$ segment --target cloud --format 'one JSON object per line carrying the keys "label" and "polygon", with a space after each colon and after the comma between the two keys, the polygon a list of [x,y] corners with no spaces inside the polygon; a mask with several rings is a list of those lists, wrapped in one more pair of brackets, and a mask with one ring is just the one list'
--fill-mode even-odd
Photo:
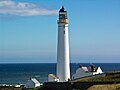
{"label": "cloud", "polygon": [[52,10],[44,8],[42,8],[38,5],[33,3],[23,2],[16,2],[12,0],[0,0],[0,14],[10,15],[23,16],[31,16],[46,15],[56,15],[58,12],[58,10]]}

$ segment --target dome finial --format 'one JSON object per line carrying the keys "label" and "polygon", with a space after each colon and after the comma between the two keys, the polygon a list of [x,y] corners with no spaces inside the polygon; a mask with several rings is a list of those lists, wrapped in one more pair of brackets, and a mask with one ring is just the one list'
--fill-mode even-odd
{"label": "dome finial", "polygon": [[62,6],[62,10],[64,10],[64,6]]}
{"label": "dome finial", "polygon": [[62,8],[58,11],[60,12],[64,12],[64,6],[62,6]]}

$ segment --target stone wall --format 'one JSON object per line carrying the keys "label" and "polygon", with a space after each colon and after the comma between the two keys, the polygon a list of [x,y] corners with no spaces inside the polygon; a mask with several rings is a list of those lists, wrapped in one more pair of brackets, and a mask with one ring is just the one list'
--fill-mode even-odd
{"label": "stone wall", "polygon": [[116,84],[120,83],[120,82],[71,82],[73,83],[69,82],[46,82],[48,83],[44,83],[42,88],[39,90],[86,90],[90,87],[94,85],[104,85],[107,84],[105,85],[110,84]]}

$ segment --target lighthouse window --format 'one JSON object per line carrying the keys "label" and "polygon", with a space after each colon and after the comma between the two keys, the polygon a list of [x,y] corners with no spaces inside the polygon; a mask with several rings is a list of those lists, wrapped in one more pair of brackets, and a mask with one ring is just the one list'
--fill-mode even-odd
{"label": "lighthouse window", "polygon": [[61,18],[62,18],[61,14],[60,17]]}
{"label": "lighthouse window", "polygon": [[65,35],[65,31],[64,29],[64,33]]}

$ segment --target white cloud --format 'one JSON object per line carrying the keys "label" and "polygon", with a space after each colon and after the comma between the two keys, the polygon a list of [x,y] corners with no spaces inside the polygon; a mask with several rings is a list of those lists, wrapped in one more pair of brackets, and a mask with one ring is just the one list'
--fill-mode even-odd
{"label": "white cloud", "polygon": [[0,0],[0,14],[7,14],[21,16],[30,16],[45,15],[56,15],[58,12],[58,10],[52,10],[44,8],[39,8],[41,7],[36,4],[25,2],[17,2],[10,0]]}

